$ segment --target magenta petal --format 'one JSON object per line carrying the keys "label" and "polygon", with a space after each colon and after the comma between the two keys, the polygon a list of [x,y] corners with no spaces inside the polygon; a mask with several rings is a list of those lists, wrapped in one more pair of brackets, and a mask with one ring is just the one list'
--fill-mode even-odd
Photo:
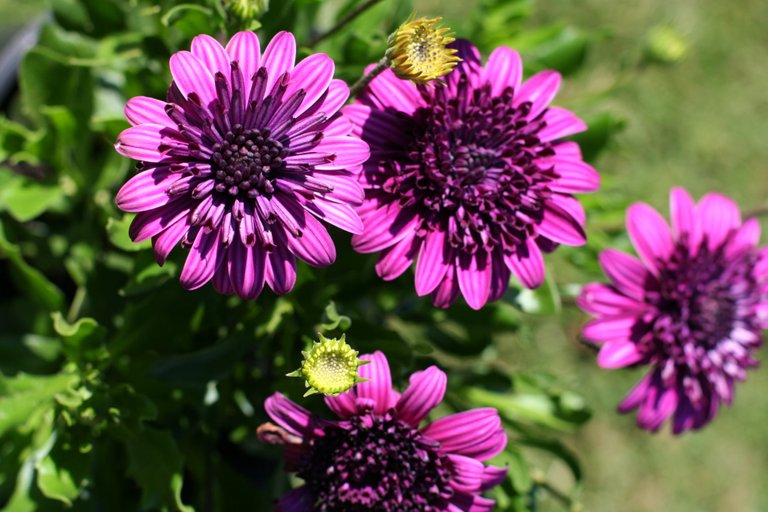
{"label": "magenta petal", "polygon": [[548,142],[582,132],[587,130],[587,125],[573,113],[565,109],[558,107],[549,107],[544,115],[544,120],[546,125],[538,134],[539,139],[543,141]]}
{"label": "magenta petal", "polygon": [[597,342],[619,342],[628,340],[632,337],[632,333],[639,321],[638,317],[630,315],[631,316],[613,317],[596,319],[589,322],[585,325],[582,334],[585,339]]}
{"label": "magenta petal", "polygon": [[371,354],[364,354],[358,357],[362,360],[371,361],[358,369],[360,378],[367,380],[358,384],[351,390],[336,397],[326,397],[325,401],[341,418],[347,418],[355,413],[354,405],[350,409],[350,405],[355,403],[357,398],[370,400],[373,405],[373,413],[380,415],[384,414],[397,403],[397,396],[392,388],[391,375],[387,359],[382,352],[378,351]]}
{"label": "magenta petal", "polygon": [[[306,94],[300,106],[292,116],[299,117],[305,110],[311,106],[323,95],[330,85],[334,72],[334,62],[328,55],[322,54],[314,54],[305,58],[297,64],[292,73],[292,78],[285,92],[285,97],[288,98],[302,90]],[[330,111],[325,114],[331,114]]]}
{"label": "magenta petal", "polygon": [[250,31],[243,31],[235,34],[230,40],[226,47],[226,51],[229,56],[231,61],[236,61],[243,76],[244,81],[243,86],[244,88],[242,96],[244,107],[247,107],[252,82],[252,78],[261,65],[260,44],[257,35]]}
{"label": "magenta petal", "polygon": [[179,51],[171,56],[170,61],[170,70],[176,85],[184,96],[189,97],[190,94],[194,93],[198,95],[202,103],[202,105],[206,107],[217,98],[213,76],[203,63],[189,51]]}
{"label": "magenta petal", "polygon": [[511,87],[514,91],[519,88],[523,72],[523,68],[522,61],[518,52],[510,48],[501,46],[495,49],[490,55],[485,67],[485,77],[491,85],[491,94],[494,96],[500,96],[506,87]]}
{"label": "magenta petal", "polygon": [[598,190],[600,185],[600,177],[596,170],[589,165],[581,161],[571,160],[550,159],[549,161],[555,168],[555,172],[560,176],[549,185],[550,189],[557,192],[572,193],[579,193],[592,192]]}
{"label": "magenta petal", "polygon": [[545,276],[545,267],[543,257],[540,249],[534,240],[528,239],[523,247],[518,247],[516,251],[510,254],[505,255],[505,262],[516,278],[525,288],[532,289],[539,287],[544,282]]}
{"label": "magenta petal", "polygon": [[459,287],[468,305],[473,309],[478,310],[482,308],[488,300],[490,293],[492,270],[489,259],[489,255],[484,253],[480,253],[473,255],[461,255],[456,269]]}
{"label": "magenta petal", "polygon": [[296,45],[294,36],[290,32],[282,31],[273,37],[264,51],[262,59],[262,64],[268,71],[266,92],[270,93],[278,79],[285,73],[293,70],[295,61],[296,51]]}
{"label": "magenta petal", "polygon": [[645,429],[652,431],[657,431],[667,418],[673,414],[678,402],[678,396],[676,390],[672,388],[664,388],[660,385],[656,386],[651,386],[646,396],[645,402],[641,404],[637,416],[637,421],[638,425]]}
{"label": "magenta petal", "polygon": [[[329,116],[336,113],[342,108],[349,98],[350,94],[349,88],[344,80],[332,79],[328,87],[328,93],[320,110]],[[343,135],[350,133],[346,132]]]}
{"label": "magenta petal", "polygon": [[391,203],[366,215],[361,212],[363,228],[360,233],[352,237],[352,245],[355,251],[362,253],[372,253],[383,249],[392,245],[414,231],[416,225],[420,222],[420,218],[416,216],[413,212],[401,210],[399,204]]}
{"label": "magenta petal", "polygon": [[409,81],[398,79],[390,69],[386,69],[369,84],[368,89],[363,95],[364,101],[370,102],[381,109],[386,110],[392,108],[408,114],[412,114],[417,109],[425,104],[415,85]]}
{"label": "magenta petal", "polygon": [[697,208],[697,213],[702,227],[703,235],[707,237],[708,247],[714,249],[723,243],[732,231],[739,228],[741,224],[741,215],[738,205],[730,199],[720,194],[711,193],[703,196],[699,202]]}
{"label": "magenta petal", "polygon": [[627,229],[631,240],[643,263],[655,273],[658,273],[659,260],[667,260],[674,250],[674,246],[669,227],[663,217],[654,209],[644,203],[638,203],[631,206],[627,211]]}
{"label": "magenta petal", "polygon": [[144,96],[137,96],[128,100],[125,109],[125,116],[132,125],[147,124],[158,124],[175,130],[178,126],[168,116],[165,111],[166,103],[157,99]]}
{"label": "magenta petal", "polygon": [[317,199],[307,202],[303,205],[306,211],[325,221],[346,231],[355,234],[363,233],[363,224],[354,209],[350,206],[346,204],[341,204],[320,199]]}
{"label": "magenta petal", "polygon": [[230,76],[230,60],[221,44],[214,38],[206,34],[201,34],[192,39],[191,44],[191,53],[201,61],[206,68],[210,71],[211,75],[215,77],[216,73],[221,73],[229,82]]}
{"label": "magenta petal", "polygon": [[444,372],[435,366],[431,366],[425,370],[414,373],[410,378],[408,387],[403,393],[395,407],[398,419],[414,427],[418,427],[419,423],[426,417],[428,413],[442,401],[446,390],[447,378]]}
{"label": "magenta petal", "polygon": [[451,252],[447,244],[444,231],[436,229],[427,233],[420,250],[415,272],[415,288],[417,295],[422,296],[432,293],[437,287],[443,279],[451,264]]}
{"label": "magenta petal", "polygon": [[598,354],[597,359],[598,365],[603,368],[609,369],[626,367],[641,361],[645,356],[638,350],[638,346],[634,343],[629,341],[606,342],[601,348]]}
{"label": "magenta petal", "polygon": [[367,140],[376,141],[377,145],[386,147],[391,146],[402,146],[408,143],[406,136],[398,118],[394,113],[383,110],[376,110],[369,106],[357,103],[354,103],[343,108],[343,112],[345,116],[349,117],[355,126],[354,134],[358,136],[363,136]]}
{"label": "magenta petal", "polygon": [[483,480],[481,486],[481,491],[488,490],[504,482],[508,473],[508,468],[504,467],[486,466],[484,471]]}
{"label": "magenta petal", "polygon": [[155,258],[158,264],[163,265],[172,249],[176,247],[182,238],[188,231],[190,227],[188,216],[182,216],[159,234],[154,237],[152,242]]}
{"label": "magenta petal", "polygon": [[257,245],[250,247],[243,244],[236,236],[229,250],[229,266],[228,270],[230,283],[235,293],[244,300],[252,300],[258,297],[263,288],[265,280],[265,271],[266,255],[263,249]]}
{"label": "magenta petal", "polygon": [[312,421],[312,416],[310,412],[288,399],[280,393],[275,393],[265,400],[265,409],[270,418],[290,433],[301,438],[310,433]]}
{"label": "magenta petal", "polygon": [[636,385],[624,399],[618,408],[619,412],[626,413],[639,406],[643,402],[648,391],[651,380],[651,375],[649,374],[642,378],[640,382]]}
{"label": "magenta petal", "polygon": [[123,185],[115,198],[115,202],[120,209],[127,212],[139,212],[149,210],[163,206],[173,199],[167,192],[169,187],[180,178],[180,174],[154,169],[143,171],[134,176]]}
{"label": "magenta petal", "polygon": [[312,512],[315,510],[314,503],[315,498],[312,492],[308,490],[305,486],[298,487],[300,488],[293,489],[281,497],[275,504],[275,512]]}
{"label": "magenta petal", "polygon": [[436,307],[445,308],[449,307],[457,298],[460,292],[456,276],[456,270],[454,266],[451,266],[445,275],[443,280],[434,291],[432,295],[433,303]]}
{"label": "magenta petal", "polygon": [[543,219],[538,226],[539,230],[539,234],[557,243],[573,246],[579,246],[586,243],[586,237],[583,228],[574,217],[561,207],[550,202],[545,207],[545,211]]}
{"label": "magenta petal", "polygon": [[397,396],[392,387],[391,374],[387,359],[382,352],[377,351],[372,354],[364,354],[359,357],[360,360],[367,360],[371,362],[359,368],[359,376],[367,381],[356,385],[356,395],[360,398],[367,398],[372,400],[374,404],[374,412],[380,415],[385,413],[397,403]]}
{"label": "magenta petal", "polygon": [[680,187],[672,188],[670,195],[670,214],[673,234],[678,241],[682,234],[685,233],[689,236],[689,246],[693,251],[697,250],[701,239],[701,227],[697,219],[694,201],[686,190]]}
{"label": "magenta petal", "polygon": [[265,267],[265,274],[266,282],[277,295],[282,295],[292,290],[295,284],[296,279],[295,258],[283,245],[279,245],[268,254],[268,258]]}
{"label": "magenta petal", "polygon": [[323,196],[329,200],[354,205],[359,205],[364,201],[365,194],[363,189],[352,175],[323,173],[318,171],[315,174],[318,180],[330,186],[333,190]]}
{"label": "magenta petal", "polygon": [[451,486],[458,491],[469,493],[478,493],[483,482],[484,466],[480,461],[473,458],[455,454],[448,454],[448,459],[451,464]]}
{"label": "magenta petal", "polygon": [[162,208],[157,209],[145,212],[138,213],[132,222],[129,228],[129,236],[135,242],[140,242],[148,239],[160,233],[183,217],[187,216],[193,205],[187,198],[181,197],[170,202]]}
{"label": "magenta petal", "polygon": [[528,118],[533,119],[545,110],[556,94],[560,85],[561,77],[558,72],[547,70],[534,75],[524,82],[515,95],[513,105],[516,107],[525,102],[531,102],[532,106]]}
{"label": "magenta petal", "polygon": [[439,419],[426,426],[423,430],[424,434],[430,438],[440,442],[442,450],[448,453],[453,453],[481,460],[488,460],[502,451],[507,444],[507,437],[502,427],[500,418],[496,409],[490,408],[479,408],[450,415]]}
{"label": "magenta petal", "polygon": [[745,221],[735,233],[726,247],[725,252],[728,257],[732,258],[743,253],[748,250],[754,249],[758,245],[761,234],[761,227],[759,222],[755,218],[750,218]]}
{"label": "magenta petal", "polygon": [[306,215],[304,219],[305,225],[302,232],[302,236],[297,238],[289,234],[288,239],[289,245],[293,253],[298,257],[309,264],[316,267],[324,267],[328,266],[336,260],[336,250],[332,239],[323,225],[313,217]]}
{"label": "magenta petal", "polygon": [[634,299],[623,294],[618,290],[610,286],[600,283],[594,283],[584,286],[577,300],[577,305],[583,310],[593,315],[605,315],[616,316],[625,313],[631,313],[639,315],[644,311],[652,307],[645,303]]}
{"label": "magenta petal", "polygon": [[164,136],[160,133],[169,128],[160,124],[142,124],[124,130],[118,137],[115,147],[116,151],[122,155],[137,160],[151,162],[159,162],[164,158],[164,154],[159,150],[159,146],[163,143]]}
{"label": "magenta petal", "polygon": [[643,302],[648,281],[652,278],[650,273],[644,265],[636,258],[623,252],[612,249],[607,249],[600,254],[599,259],[601,265],[604,271],[614,285],[622,292],[630,297]]}
{"label": "magenta petal", "polygon": [[421,243],[415,236],[409,236],[404,238],[394,245],[382,251],[380,258],[375,267],[377,273],[383,280],[387,281],[392,280],[398,277],[410,267],[413,262],[416,251]]}
{"label": "magenta petal", "polygon": [[201,229],[188,253],[180,278],[181,284],[190,291],[198,288],[210,281],[219,264],[221,263],[223,254],[227,250],[220,248],[219,238],[220,232],[218,229],[213,231],[208,231]]}
{"label": "magenta petal", "polygon": [[369,158],[370,152],[368,144],[359,138],[347,136],[341,137],[324,137],[322,141],[312,150],[315,153],[324,153],[332,155],[332,161],[327,164],[317,165],[316,168],[321,171],[325,170],[344,169],[361,165]]}
{"label": "magenta petal", "polygon": [[489,301],[494,301],[500,299],[509,288],[511,272],[505,262],[503,255],[498,251],[491,255],[491,266],[492,270],[490,291],[489,296]]}

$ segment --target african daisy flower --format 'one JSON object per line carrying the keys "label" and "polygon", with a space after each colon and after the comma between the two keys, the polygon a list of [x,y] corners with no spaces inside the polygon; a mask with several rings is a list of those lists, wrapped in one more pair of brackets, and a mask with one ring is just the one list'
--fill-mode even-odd
{"label": "african daisy flower", "polygon": [[735,382],[745,380],[747,368],[755,366],[754,352],[761,343],[761,330],[768,327],[768,248],[758,248],[760,228],[755,218],[742,222],[738,205],[720,194],[707,194],[696,205],[685,190],[678,188],[671,191],[671,229],[657,212],[645,204],[635,204],[627,211],[627,230],[640,259],[615,250],[605,250],[599,260],[610,281],[608,285],[596,283],[585,286],[577,302],[581,308],[596,318],[584,326],[583,337],[602,346],[596,360],[605,369],[649,364],[650,370],[619,406],[621,413],[638,408],[637,424],[644,429],[655,431],[670,417],[674,434],[699,428],[713,419],[722,403],[731,404]]}
{"label": "african daisy flower", "polygon": [[336,397],[325,397],[326,404],[342,419],[338,422],[320,419],[278,393],[267,399],[265,409],[277,426],[267,424],[260,427],[260,437],[264,440],[285,445],[285,457],[288,471],[295,472],[305,483],[281,498],[274,508],[279,512],[428,512],[491,511],[495,501],[479,496],[482,492],[502,482],[507,469],[488,466],[481,463],[502,451],[508,441],[496,409],[476,409],[444,417],[424,426],[420,426],[429,412],[442,401],[446,388],[447,376],[434,365],[411,376],[410,385],[401,395],[392,389],[388,362],[381,352],[360,357],[371,363],[360,367],[360,376],[369,380]]}
{"label": "african daisy flower", "polygon": [[353,233],[361,233],[362,225],[352,206],[361,203],[364,194],[356,179],[369,153],[366,143],[351,134],[351,122],[338,112],[350,94],[344,81],[333,79],[334,63],[326,54],[314,54],[295,64],[295,38],[285,31],[276,35],[261,54],[258,37],[250,31],[236,34],[224,48],[214,39],[204,34],[193,39],[190,52],[181,50],[169,59],[173,79],[166,102],[146,97],[133,97],[126,106],[126,116],[133,126],[121,133],[115,147],[121,154],[140,161],[140,171],[121,188],[115,202],[125,212],[138,212],[129,232],[134,241],[152,240],[156,258],[161,265],[177,244],[190,248],[180,278],[183,287],[195,290],[211,280],[218,291],[251,300],[259,295],[265,282],[278,294],[287,293],[294,286],[296,257],[321,268],[335,260],[335,246],[321,220]]}
{"label": "african daisy flower", "polygon": [[371,81],[367,91],[343,111],[355,122],[355,133],[371,145],[371,157],[360,176],[367,195],[358,211],[364,223],[364,232],[353,237],[353,247],[362,254],[382,251],[376,270],[385,281],[399,277],[415,261],[415,287],[418,295],[432,294],[435,306],[448,307],[461,293],[471,308],[480,309],[487,301],[499,299],[507,288],[511,273],[527,288],[539,287],[545,277],[542,252],[554,249],[558,244],[579,245],[585,242],[583,210],[571,193],[595,191],[600,183],[596,171],[582,161],[578,145],[560,138],[585,130],[585,124],[566,109],[548,106],[559,88],[560,75],[546,70],[521,83],[523,65],[516,51],[503,47],[494,50],[484,68],[476,49],[464,40],[453,43],[462,61],[445,79],[446,86],[418,85],[399,79],[388,69]]}

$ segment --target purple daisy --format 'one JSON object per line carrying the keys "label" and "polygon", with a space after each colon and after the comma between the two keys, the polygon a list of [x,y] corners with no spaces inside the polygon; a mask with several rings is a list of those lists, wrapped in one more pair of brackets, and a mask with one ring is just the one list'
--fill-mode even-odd
{"label": "purple daisy", "polygon": [[499,299],[507,288],[511,273],[527,288],[539,287],[545,277],[542,250],[551,251],[559,244],[580,245],[585,242],[583,209],[571,193],[596,191],[600,178],[594,169],[583,162],[578,144],[560,139],[587,129],[585,124],[572,113],[561,108],[548,106],[559,88],[560,74],[545,70],[522,83],[522,62],[517,52],[507,47],[496,48],[483,69],[477,49],[464,40],[453,44],[463,61],[445,78],[446,86],[418,85],[399,79],[388,69],[372,81],[365,93],[343,111],[355,122],[355,133],[371,145],[371,157],[360,176],[367,194],[359,210],[365,231],[353,237],[353,247],[362,254],[383,251],[375,269],[385,281],[397,278],[415,261],[415,288],[418,295],[431,294],[435,306],[448,307],[461,293],[470,307],[479,310],[487,301]]}
{"label": "purple daisy", "polygon": [[755,366],[754,352],[761,344],[761,330],[768,327],[768,247],[759,248],[760,226],[754,218],[742,222],[738,205],[720,194],[707,194],[696,205],[684,189],[676,188],[671,191],[671,230],[662,216],[646,204],[635,204],[627,211],[627,230],[640,259],[612,249],[601,252],[600,262],[611,284],[594,283],[585,286],[578,300],[579,307],[596,318],[584,326],[583,337],[602,345],[596,361],[605,369],[650,364],[650,371],[628,395],[618,408],[625,413],[638,407],[637,423],[642,428],[656,432],[669,417],[675,434],[703,426],[714,418],[721,404],[732,403],[735,382],[746,379],[746,369]]}
{"label": "purple daisy", "polygon": [[130,228],[130,237],[137,242],[151,238],[158,263],[162,264],[177,244],[190,248],[179,280],[186,289],[197,289],[212,279],[217,291],[251,300],[260,294],[265,282],[279,295],[291,290],[296,280],[295,261],[297,257],[316,267],[328,266],[335,260],[335,246],[321,220],[353,233],[361,233],[363,225],[352,207],[361,203],[364,194],[356,179],[369,153],[368,145],[353,134],[351,122],[339,112],[349,95],[345,82],[333,79],[334,63],[326,54],[314,54],[295,64],[296,45],[293,35],[284,31],[276,35],[261,54],[258,37],[250,31],[235,34],[225,48],[210,36],[200,35],[192,40],[191,51],[180,51],[169,59],[173,79],[166,102],[147,97],[133,97],[126,106],[126,116],[133,126],[120,133],[115,149],[123,155],[140,161],[139,172],[121,188],[115,202],[125,212],[138,212]]}
{"label": "purple daisy", "polygon": [[507,438],[496,410],[489,408],[477,409],[451,415],[420,427],[427,414],[443,400],[447,379],[445,373],[433,366],[411,375],[409,387],[401,394],[392,389],[390,370],[385,355],[376,353],[359,357],[371,363],[360,367],[360,377],[370,379],[338,397],[326,397],[325,402],[342,420],[332,421],[320,419],[277,392],[265,401],[265,410],[280,427],[269,424],[260,427],[260,437],[267,441],[284,445],[287,470],[295,473],[304,480],[304,485],[289,492],[278,501],[275,508],[279,512],[361,512],[373,510],[383,512],[489,512],[495,503],[479,494],[503,482],[507,469],[488,466],[481,463],[501,452],[507,444]]}

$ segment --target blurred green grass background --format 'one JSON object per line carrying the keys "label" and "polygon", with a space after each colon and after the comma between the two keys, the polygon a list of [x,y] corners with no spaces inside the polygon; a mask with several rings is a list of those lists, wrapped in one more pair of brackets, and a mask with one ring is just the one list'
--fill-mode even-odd
{"label": "blurred green grass background", "polygon": [[[737,3],[709,0],[669,2],[662,0],[641,0],[636,2],[548,0],[537,2],[531,26],[560,20],[607,36],[593,46],[583,70],[568,78],[560,98],[578,113],[579,103],[568,99],[602,91],[612,83],[624,57],[640,48],[650,28],[666,22],[680,31],[691,46],[685,59],[672,67],[649,67],[597,103],[604,109],[619,112],[628,120],[627,126],[614,143],[613,150],[602,155],[595,166],[604,174],[607,189],[635,200],[646,201],[666,212],[669,187],[684,184],[696,196],[715,189],[735,197],[747,210],[765,207],[768,188],[768,93],[768,39],[765,28],[768,17],[768,1],[742,0]],[[653,436],[635,429],[632,416],[617,416],[614,408],[642,372],[607,372],[596,367],[591,353],[576,342],[583,317],[571,310],[559,324],[542,318],[533,343],[514,339],[501,349],[501,355],[516,367],[553,373],[568,387],[581,393],[593,409],[594,417],[581,432],[566,441],[581,458],[585,474],[582,502],[586,510],[597,512],[744,512],[768,510],[768,428],[768,373],[754,370],[746,383],[738,386],[734,407],[723,410],[715,422],[702,432],[675,438],[665,432]],[[39,0],[0,0],[0,42],[5,41],[13,28],[34,15],[45,4]],[[444,15],[448,20],[460,20],[474,9],[477,1],[416,0],[418,14]],[[548,475],[565,488],[570,484],[564,468],[543,466]],[[563,510],[558,504],[544,500],[542,510]]]}

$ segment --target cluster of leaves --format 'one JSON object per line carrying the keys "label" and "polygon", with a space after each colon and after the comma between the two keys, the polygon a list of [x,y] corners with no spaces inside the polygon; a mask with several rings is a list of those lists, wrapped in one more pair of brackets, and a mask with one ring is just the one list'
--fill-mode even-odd
{"label": "cluster of leaves", "polygon": [[[254,429],[266,419],[261,403],[276,389],[298,399],[303,392],[300,383],[283,376],[298,365],[301,350],[316,331],[337,335],[346,329],[350,343],[361,351],[384,350],[398,378],[436,361],[451,375],[445,412],[479,406],[498,407],[513,440],[497,462],[510,465],[510,478],[494,492],[501,511],[529,511],[549,484],[532,467],[523,449],[532,448],[563,462],[572,470],[575,494],[582,476],[577,459],[558,438],[575,430],[590,417],[582,399],[549,377],[519,372],[497,360],[496,346],[500,338],[528,336],[531,315],[555,315],[561,310],[558,288],[551,280],[536,293],[512,288],[505,299],[476,313],[461,305],[446,312],[415,296],[408,278],[386,284],[374,276],[374,258],[353,254],[345,237],[337,236],[338,262],[327,270],[301,267],[294,292],[282,298],[265,292],[255,303],[219,296],[209,287],[189,294],[176,281],[183,254],[157,267],[148,244],[133,244],[126,235],[131,216],[120,213],[112,202],[116,189],[132,172],[132,164],[114,152],[111,144],[126,125],[121,108],[132,95],[163,97],[170,80],[166,60],[201,32],[227,37],[239,29],[258,29],[262,42],[283,28],[294,32],[300,44],[308,45],[359,5],[359,1],[276,0],[259,20],[236,18],[221,1],[52,0],[51,13],[40,22],[39,40],[19,65],[18,92],[0,119],[0,381],[0,503],[12,511],[58,510],[64,505],[80,510],[234,510],[243,506],[268,511],[272,499],[287,489],[287,480],[280,470],[280,451],[257,442]],[[476,11],[483,14],[453,26],[460,36],[473,38],[485,52],[503,43],[522,50],[529,72],[552,67],[571,74],[579,70],[596,36],[562,24],[524,30],[534,3],[530,0],[481,0]],[[337,76],[351,81],[383,54],[386,37],[414,9],[410,2],[381,2],[314,47],[303,46],[300,52],[325,51],[337,61]],[[621,124],[612,114],[584,112],[591,129],[578,140],[592,159]],[[616,204],[590,204],[609,218]],[[323,410],[315,396],[302,402],[310,409]]]}

